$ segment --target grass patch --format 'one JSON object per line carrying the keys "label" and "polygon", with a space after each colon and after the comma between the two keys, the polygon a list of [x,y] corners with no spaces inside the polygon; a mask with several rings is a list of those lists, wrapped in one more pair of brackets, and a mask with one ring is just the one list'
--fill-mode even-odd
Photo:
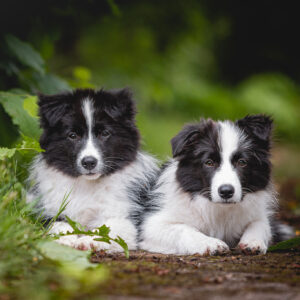
{"label": "grass patch", "polygon": [[25,203],[25,189],[22,183],[17,179],[16,172],[16,166],[14,160],[5,160],[0,163],[0,179],[1,183],[0,196],[0,297],[18,299],[24,299],[25,294],[27,299],[59,299],[81,295],[86,295],[93,291],[97,287],[99,282],[103,282],[107,276],[107,271],[99,266],[94,267],[88,260],[89,252],[82,252],[63,246],[58,245],[52,238],[46,236],[46,231],[40,222],[34,221],[30,212],[32,208]]}

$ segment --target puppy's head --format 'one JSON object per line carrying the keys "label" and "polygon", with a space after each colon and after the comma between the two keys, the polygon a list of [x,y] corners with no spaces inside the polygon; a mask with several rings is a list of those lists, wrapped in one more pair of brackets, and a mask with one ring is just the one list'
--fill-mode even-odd
{"label": "puppy's head", "polygon": [[96,179],[101,176],[109,174],[124,167],[135,159],[139,144],[139,134],[135,124],[135,107],[129,91],[125,89],[118,91],[107,91],[101,90],[97,91],[86,89],[84,90],[75,90],[75,92],[48,96],[46,95],[39,95],[39,107],[40,121],[43,131],[40,141],[41,147],[46,150],[43,154],[48,164],[62,172],[73,177],[83,176],[89,179]]}
{"label": "puppy's head", "polygon": [[262,115],[255,115],[253,116],[248,116],[234,123],[229,121],[217,122],[210,120],[203,120],[199,123],[189,124],[176,136],[171,141],[173,151],[173,155],[179,162],[176,176],[179,183],[184,191],[194,194],[200,194],[215,203],[237,203],[243,200],[245,194],[255,192],[264,189],[269,184],[271,170],[270,155],[271,134],[272,128],[272,121],[269,117]]}

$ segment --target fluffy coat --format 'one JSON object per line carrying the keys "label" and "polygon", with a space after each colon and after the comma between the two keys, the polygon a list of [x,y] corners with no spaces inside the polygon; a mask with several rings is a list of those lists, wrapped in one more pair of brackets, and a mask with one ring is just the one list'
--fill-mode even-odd
{"label": "fluffy coat", "polygon": [[[55,222],[50,232],[56,234],[73,230],[64,220],[65,215],[91,230],[104,224],[110,227],[112,237],[120,236],[126,241],[130,249],[137,249],[137,228],[140,212],[144,210],[142,204],[157,172],[156,160],[139,150],[139,134],[135,124],[135,107],[128,90],[112,91],[95,91],[87,89],[63,94],[48,96],[40,95],[39,100],[41,126],[43,131],[40,141],[41,147],[46,151],[35,159],[30,170],[29,183],[31,187],[27,196],[28,202],[35,201],[36,213],[42,214],[45,219],[51,219],[57,214],[64,198],[67,198],[67,205],[61,216],[59,222]],[[82,249],[97,249],[122,250],[118,245],[94,241],[93,237],[72,235],[59,238],[58,242],[63,244]]]}
{"label": "fluffy coat", "polygon": [[291,237],[293,233],[290,228],[282,224],[277,224],[273,217],[277,207],[277,199],[271,180],[271,169],[270,156],[272,121],[269,117],[261,115],[256,116],[248,116],[234,123],[229,121],[217,122],[210,120],[203,120],[199,123],[189,124],[172,140],[173,158],[163,169],[154,189],[152,199],[153,210],[145,214],[143,223],[141,227],[140,247],[148,251],[181,255],[192,254],[211,255],[226,252],[231,248],[236,247],[247,253],[265,253],[276,236],[277,241]]}

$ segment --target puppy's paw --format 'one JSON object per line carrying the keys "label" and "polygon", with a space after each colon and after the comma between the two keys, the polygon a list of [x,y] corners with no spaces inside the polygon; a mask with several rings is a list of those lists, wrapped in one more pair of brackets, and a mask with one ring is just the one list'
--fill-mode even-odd
{"label": "puppy's paw", "polygon": [[73,247],[79,250],[93,250],[95,251],[106,250],[109,252],[119,252],[123,251],[122,247],[117,244],[113,242],[111,242],[111,244],[99,241],[95,241],[94,239],[98,237],[92,236],[82,236],[76,240]]}
{"label": "puppy's paw", "polygon": [[207,251],[209,255],[221,255],[229,252],[229,248],[227,244],[224,242],[218,239],[212,238],[210,238],[208,242]]}
{"label": "puppy's paw", "polygon": [[79,250],[94,250],[96,251],[101,250],[105,250],[107,249],[109,244],[107,244],[103,242],[99,242],[94,240],[95,237],[91,236],[82,236],[78,238],[74,244],[73,247]]}
{"label": "puppy's paw", "polygon": [[196,253],[204,256],[211,255],[221,255],[226,253],[229,252],[229,248],[227,244],[224,242],[218,239],[214,238],[206,238],[208,239],[201,240],[195,248],[194,246],[190,254],[196,254]]}
{"label": "puppy's paw", "polygon": [[78,236],[76,235],[65,235],[67,236],[62,236],[54,241],[58,243],[59,243],[59,244],[67,246],[72,247],[74,248],[77,240],[78,240]]}
{"label": "puppy's paw", "polygon": [[64,222],[54,222],[49,232],[50,235],[57,235],[61,233],[66,234],[64,233],[71,232],[69,233],[73,232],[73,229],[68,223]]}
{"label": "puppy's paw", "polygon": [[265,254],[267,251],[267,245],[263,242],[264,241],[252,239],[254,240],[245,241],[241,241],[238,245],[238,250],[247,255],[252,255]]}

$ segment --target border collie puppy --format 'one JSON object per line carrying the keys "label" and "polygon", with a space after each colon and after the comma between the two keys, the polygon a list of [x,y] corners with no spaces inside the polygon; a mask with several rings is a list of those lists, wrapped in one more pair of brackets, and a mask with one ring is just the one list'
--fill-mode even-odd
{"label": "border collie puppy", "polygon": [[182,131],[171,140],[174,159],[164,166],[153,192],[152,210],[145,215],[141,230],[140,247],[146,250],[168,254],[186,255],[191,254],[209,255],[219,254],[237,246],[242,251],[249,254],[266,253],[269,243],[291,237],[293,233],[289,226],[274,222],[274,213],[277,205],[276,196],[271,180],[270,146],[271,142],[272,121],[269,117],[262,115],[247,116],[234,123],[230,121],[218,122],[209,119],[193,124],[186,125]]}
{"label": "border collie puppy", "polygon": [[[65,215],[91,230],[104,224],[111,228],[110,237],[121,236],[132,250],[137,247],[137,226],[139,221],[139,213],[142,208],[141,204],[156,175],[157,170],[156,161],[150,156],[139,151],[139,133],[135,124],[135,106],[128,90],[111,91],[84,89],[68,93],[48,96],[44,95],[39,96],[39,106],[40,122],[43,132],[40,141],[40,145],[45,151],[35,159],[32,165],[29,180],[33,186],[27,196],[28,201],[37,201],[36,210],[46,219],[51,219],[57,214],[64,198],[67,194],[67,205],[59,221],[55,222],[50,233],[64,233],[72,230],[71,226],[64,220]],[[99,249],[122,250],[118,245],[94,241],[94,236],[62,236],[57,242],[77,248],[84,249],[94,248]]]}

